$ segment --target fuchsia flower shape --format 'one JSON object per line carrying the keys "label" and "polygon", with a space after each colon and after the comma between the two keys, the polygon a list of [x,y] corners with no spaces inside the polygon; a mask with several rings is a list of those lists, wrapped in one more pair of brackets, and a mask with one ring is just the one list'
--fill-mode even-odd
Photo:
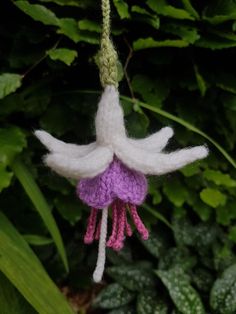
{"label": "fuchsia flower shape", "polygon": [[[68,144],[56,139],[44,131],[36,131],[35,134],[48,149],[50,153],[44,159],[45,163],[59,175],[78,180],[77,193],[80,198],[92,208],[86,233],[84,239],[86,243],[91,243],[95,239],[99,239],[99,248],[97,265],[93,276],[95,281],[100,281],[104,270],[105,260],[105,245],[117,250],[122,248],[125,235],[130,236],[132,232],[125,211],[129,210],[133,222],[143,239],[148,239],[148,232],[138,215],[135,205],[140,205],[146,196],[147,186],[145,175],[160,175],[174,171],[190,163],[207,156],[209,150],[204,146],[200,146],[182,149],[175,152],[167,153],[163,151],[169,139],[173,134],[173,129],[166,127],[143,139],[132,139],[127,137],[124,122],[124,114],[119,102],[119,93],[115,86],[110,85],[105,87],[100,101],[95,121],[96,133],[96,141],[87,145]],[[113,223],[111,235],[108,241],[106,240],[107,230],[108,206],[111,206]],[[101,220],[96,227],[96,218],[100,208],[102,212]]]}
{"label": "fuchsia flower shape", "polygon": [[126,216],[126,209],[129,209],[134,224],[144,240],[148,239],[148,232],[141,220],[137,212],[136,205],[140,205],[144,201],[147,191],[147,181],[144,175],[128,168],[120,161],[115,157],[107,169],[101,174],[91,179],[83,179],[78,183],[77,190],[78,195],[82,201],[91,206],[91,213],[88,222],[87,230],[84,239],[85,243],[90,244],[97,238],[100,233],[101,222],[99,222],[96,228],[96,220],[99,209],[106,207],[111,205],[112,211],[112,232],[107,244],[107,246],[116,250],[122,249],[125,235],[130,236],[132,235],[132,230],[130,225]]}

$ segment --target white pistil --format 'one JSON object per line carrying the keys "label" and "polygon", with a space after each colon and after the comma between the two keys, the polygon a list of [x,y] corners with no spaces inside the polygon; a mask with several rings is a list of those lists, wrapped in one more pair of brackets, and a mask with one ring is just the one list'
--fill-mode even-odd
{"label": "white pistil", "polygon": [[97,262],[95,270],[93,274],[93,281],[97,283],[101,281],[103,274],[105,266],[106,256],[106,245],[107,229],[108,211],[108,207],[105,207],[102,211],[102,215],[101,226],[99,243],[98,254]]}

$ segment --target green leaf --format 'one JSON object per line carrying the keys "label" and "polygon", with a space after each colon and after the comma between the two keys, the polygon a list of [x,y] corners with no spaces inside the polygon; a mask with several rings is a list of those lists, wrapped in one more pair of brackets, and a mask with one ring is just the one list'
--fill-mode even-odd
{"label": "green leaf", "polygon": [[53,240],[52,239],[37,235],[27,234],[28,235],[23,235],[23,236],[25,240],[28,244],[36,246],[40,246],[47,245],[53,243]]}
{"label": "green leaf", "polygon": [[55,199],[55,205],[57,209],[63,218],[67,220],[72,226],[76,224],[81,218],[82,214],[82,207],[80,202],[71,196],[62,196]]}
{"label": "green leaf", "polygon": [[145,291],[141,293],[140,293],[137,298],[137,314],[167,314],[168,310],[168,307],[162,302],[158,300],[158,298],[157,294],[153,291]]}
{"label": "green leaf", "polygon": [[186,188],[180,181],[181,180],[174,179],[166,182],[165,183],[163,189],[163,190],[165,194],[168,198],[175,206],[180,207],[183,205],[188,198],[189,194],[188,195],[188,191]]}
{"label": "green leaf", "polygon": [[88,1],[90,0],[82,1],[78,2],[77,0],[39,0],[42,2],[52,2],[62,6],[73,6],[80,7],[84,9],[88,7],[86,6],[91,6],[91,4],[92,0]]}
{"label": "green leaf", "polygon": [[81,40],[79,32],[78,24],[76,20],[72,18],[61,18],[58,23],[60,27],[58,30],[58,33],[66,36],[72,40],[76,43],[77,43]]}
{"label": "green leaf", "polygon": [[149,231],[149,238],[146,240],[141,240],[142,243],[149,253],[151,253],[154,257],[159,258],[163,253],[165,249],[165,243],[163,237],[160,235],[151,231],[150,233]]}
{"label": "green leaf", "polygon": [[167,84],[164,80],[163,78],[157,79],[152,79],[146,76],[142,75],[135,75],[132,81],[132,85],[133,91],[141,95],[144,101],[145,101],[155,106],[160,107],[163,105],[163,101],[168,97],[169,93],[169,88]]}
{"label": "green leaf", "polygon": [[133,47],[135,51],[139,50],[151,48],[166,47],[174,47],[181,48],[186,47],[190,44],[184,40],[174,40],[170,39],[159,41],[156,40],[151,37],[147,37],[149,38],[141,38],[133,42]]}
{"label": "green leaf", "polygon": [[195,17],[195,19],[199,20],[200,18],[199,14],[198,13],[194,8],[192,5],[190,0],[181,0],[185,9],[194,17]]}
{"label": "green leaf", "polygon": [[1,310],[1,314],[34,314],[36,313],[33,309],[25,300],[19,293],[6,277],[1,273],[0,274],[0,298]]}
{"label": "green leaf", "polygon": [[94,306],[97,307],[104,309],[111,309],[119,307],[127,304],[131,302],[134,298],[134,294],[123,287],[117,283],[113,283],[105,287],[94,300],[93,303]]}
{"label": "green leaf", "polygon": [[232,241],[236,243],[236,226],[234,226],[230,228],[228,238]]}
{"label": "green leaf", "polygon": [[0,164],[0,192],[5,188],[6,188],[10,185],[13,174],[13,173],[8,171],[3,164]]}
{"label": "green leaf", "polygon": [[63,62],[69,66],[70,66],[77,56],[77,51],[65,48],[58,48],[56,49],[52,49],[48,51],[47,52],[47,53],[52,60],[59,60]]}
{"label": "green leaf", "polygon": [[210,296],[210,302],[212,309],[220,313],[225,314],[231,314],[235,312],[236,310],[236,297],[235,299],[236,291],[236,263],[225,270],[221,276],[221,277],[216,280],[212,288]]}
{"label": "green leaf", "polygon": [[136,314],[136,313],[132,306],[123,306],[121,307],[116,309],[109,312],[108,314]]}
{"label": "green leaf", "polygon": [[117,266],[109,267],[107,270],[108,275],[114,279],[121,285],[132,291],[141,291],[144,289],[152,289],[154,286],[155,282],[152,274],[146,269],[139,266],[133,265],[123,265],[121,266]]}
{"label": "green leaf", "polygon": [[68,271],[68,263],[65,250],[61,236],[58,228],[54,218],[46,201],[43,195],[31,174],[25,166],[20,160],[15,160],[12,166],[13,171],[16,176],[30,199],[44,222],[53,239],[67,271]]}
{"label": "green leaf", "polygon": [[162,26],[162,30],[165,32],[170,33],[174,35],[176,35],[182,39],[186,42],[190,44],[192,44],[200,38],[200,36],[198,33],[198,32],[197,28],[186,25],[182,25],[175,23],[169,23]]}
{"label": "green leaf", "polygon": [[90,20],[86,19],[83,19],[78,22],[79,29],[82,30],[86,30],[92,32],[100,33],[102,29],[100,24],[95,21]]}
{"label": "green leaf", "polygon": [[186,177],[190,177],[199,173],[200,171],[199,164],[195,163],[191,164],[190,164],[181,169],[180,170],[181,173]]}
{"label": "green leaf", "polygon": [[231,39],[225,38],[223,38],[215,34],[209,34],[202,36],[199,40],[195,42],[196,47],[207,48],[214,50],[229,48],[234,47],[236,46],[236,41]]}
{"label": "green leaf", "polygon": [[113,0],[113,2],[121,19],[129,19],[130,17],[128,4],[123,0]]}
{"label": "green leaf", "polygon": [[200,193],[200,197],[204,203],[205,202],[208,205],[214,208],[215,208],[221,205],[225,205],[227,199],[226,195],[221,192],[218,190],[211,188],[204,188]]}
{"label": "green leaf", "polygon": [[57,26],[59,25],[59,20],[53,12],[45,7],[41,5],[37,4],[31,4],[27,1],[15,1],[14,4],[25,13],[30,16],[30,17],[36,21],[38,21],[46,25],[50,25]]}
{"label": "green leaf", "polygon": [[14,92],[21,86],[22,82],[22,76],[18,74],[8,73],[4,73],[0,75],[0,99],[2,99],[6,96]]}
{"label": "green leaf", "polygon": [[80,30],[79,27],[78,23],[75,19],[71,18],[61,18],[59,21],[59,25],[60,27],[57,32],[66,36],[76,43],[81,42],[86,42],[92,44],[99,44],[99,34],[93,32],[85,31]]}
{"label": "green leaf", "polygon": [[151,14],[145,9],[139,6],[135,5],[131,7],[131,12],[136,13],[136,14],[138,17],[139,18],[135,18],[139,21],[144,22],[150,25],[156,29],[159,29],[160,25],[160,20],[158,16],[157,15]]}
{"label": "green leaf", "polygon": [[201,96],[205,96],[207,90],[207,86],[206,82],[200,73],[198,68],[196,64],[194,66],[194,71],[198,86],[199,90],[201,94]]}
{"label": "green leaf", "polygon": [[220,24],[226,22],[226,21],[235,20],[236,18],[236,5],[234,1],[232,0],[225,1],[219,0],[215,1],[211,3],[211,1],[208,6],[206,8],[203,13],[203,19],[214,25]]}
{"label": "green leaf", "polygon": [[216,185],[230,187],[236,187],[236,180],[232,179],[229,174],[225,174],[218,170],[206,169],[203,174],[203,177],[208,180],[214,182]]}
{"label": "green leaf", "polygon": [[161,15],[174,18],[177,19],[181,19],[194,20],[194,17],[189,14],[190,13],[182,9],[177,8],[168,4],[166,0],[159,0],[158,2],[154,0],[148,0],[147,3],[147,4],[152,10]]}
{"label": "green leaf", "polygon": [[10,128],[0,129],[0,157],[1,167],[4,165],[10,165],[10,164],[17,155],[22,152],[23,148],[27,147],[26,146],[26,141],[25,134],[19,128],[15,127],[8,127]]}
{"label": "green leaf", "polygon": [[22,237],[14,227],[2,213],[0,213],[0,269],[5,275],[35,309],[39,314],[58,314],[58,308],[62,314],[73,314],[73,312],[58,289],[46,273],[41,263]]}
{"label": "green leaf", "polygon": [[196,290],[191,286],[183,273],[177,269],[173,269],[168,271],[156,271],[156,273],[162,281],[168,290],[171,297],[174,303],[180,312],[184,314],[204,314],[205,312],[202,302]]}

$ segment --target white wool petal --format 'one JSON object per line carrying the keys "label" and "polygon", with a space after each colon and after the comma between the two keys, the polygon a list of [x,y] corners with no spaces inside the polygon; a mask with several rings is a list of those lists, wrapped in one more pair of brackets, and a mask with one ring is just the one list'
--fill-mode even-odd
{"label": "white wool petal", "polygon": [[204,146],[197,146],[192,148],[188,148],[182,149],[178,151],[170,153],[157,153],[149,152],[130,144],[125,140],[124,140],[117,143],[115,147],[115,153],[118,158],[125,164],[132,169],[141,172],[145,174],[156,175],[160,175],[168,173],[176,170],[182,167],[199,159],[205,158],[208,154],[208,149]]}
{"label": "white wool petal", "polygon": [[82,157],[86,155],[96,148],[96,142],[91,143],[87,145],[83,145],[69,144],[59,140],[54,137],[47,132],[42,130],[38,130],[34,132],[36,136],[41,142],[50,152],[55,153],[64,154],[68,154],[68,156],[75,157]]}
{"label": "white wool petal", "polygon": [[159,131],[143,139],[129,139],[129,142],[136,147],[149,151],[156,152],[160,152],[167,144],[169,140],[173,135],[174,133],[172,128],[168,127],[164,127]]}
{"label": "white wool petal", "polygon": [[126,135],[125,127],[124,125],[123,110],[119,102],[119,94],[117,89],[113,86],[106,86],[106,87],[103,93],[100,101],[98,105],[98,109],[95,121],[96,132],[97,140],[98,144],[105,145],[109,145],[113,143],[116,137],[125,137]]}
{"label": "white wool petal", "polygon": [[79,158],[71,157],[67,154],[51,153],[46,156],[44,160],[47,166],[48,166],[57,173],[65,177],[74,179],[95,177],[97,175],[103,172],[109,165],[113,158],[113,152],[107,147],[97,147],[91,152],[87,155]]}

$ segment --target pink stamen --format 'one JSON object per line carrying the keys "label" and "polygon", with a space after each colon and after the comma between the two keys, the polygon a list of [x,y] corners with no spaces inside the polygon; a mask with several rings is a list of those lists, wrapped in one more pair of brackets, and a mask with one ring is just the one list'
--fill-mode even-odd
{"label": "pink stamen", "polygon": [[143,240],[147,240],[149,236],[149,232],[148,231],[141,220],[137,212],[137,209],[135,205],[130,204],[129,206],[130,210],[130,213],[134,223]]}
{"label": "pink stamen", "polygon": [[91,208],[90,216],[89,216],[88,220],[87,229],[84,238],[84,243],[87,244],[91,244],[94,240],[94,234],[96,226],[97,212],[99,211],[95,208]]}
{"label": "pink stamen", "polygon": [[127,217],[126,215],[125,222],[125,227],[126,235],[129,237],[133,236],[132,235],[132,230],[127,218]]}
{"label": "pink stamen", "polygon": [[118,227],[116,241],[113,243],[112,248],[117,251],[121,250],[123,247],[124,243],[124,239],[125,223],[125,213],[126,209],[123,203],[118,203],[118,223],[119,221]]}
{"label": "pink stamen", "polygon": [[107,243],[108,248],[109,247],[112,247],[114,242],[115,242],[117,233],[118,217],[118,213],[116,203],[113,203],[112,208],[112,233]]}
{"label": "pink stamen", "polygon": [[95,237],[95,240],[99,240],[100,236],[101,224],[101,218],[100,221],[99,220],[96,230],[95,235],[94,239]]}

